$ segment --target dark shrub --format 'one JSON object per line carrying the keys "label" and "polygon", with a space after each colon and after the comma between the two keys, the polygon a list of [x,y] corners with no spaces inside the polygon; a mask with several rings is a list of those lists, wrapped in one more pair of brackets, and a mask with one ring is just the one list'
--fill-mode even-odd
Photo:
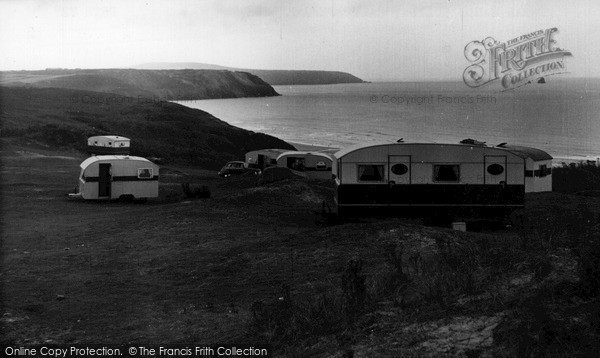
{"label": "dark shrub", "polygon": [[596,297],[600,295],[600,238],[596,237],[589,241],[589,245],[583,246],[579,251],[579,258],[577,267],[577,271],[580,281],[581,292],[584,296],[591,297]]}

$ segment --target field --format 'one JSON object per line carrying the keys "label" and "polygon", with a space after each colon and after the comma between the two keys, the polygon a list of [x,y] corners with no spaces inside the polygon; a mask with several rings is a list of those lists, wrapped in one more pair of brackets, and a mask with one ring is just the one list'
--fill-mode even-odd
{"label": "field", "polygon": [[[465,233],[423,225],[419,222],[389,218],[355,220],[327,227],[315,219],[322,201],[331,198],[331,184],[288,180],[257,187],[255,177],[220,179],[215,172],[191,167],[168,166],[161,168],[161,198],[141,204],[83,202],[66,198],[73,191],[83,155],[73,150],[58,151],[44,145],[4,138],[2,144],[2,333],[1,343],[18,345],[41,344],[209,344],[239,342],[271,344],[277,356],[359,356],[438,355],[461,356],[585,355],[596,350],[599,336],[598,289],[598,219],[600,199],[590,196],[549,193],[527,196],[527,207],[512,218],[513,227]],[[183,182],[210,187],[212,198],[187,200],[180,189]]]}

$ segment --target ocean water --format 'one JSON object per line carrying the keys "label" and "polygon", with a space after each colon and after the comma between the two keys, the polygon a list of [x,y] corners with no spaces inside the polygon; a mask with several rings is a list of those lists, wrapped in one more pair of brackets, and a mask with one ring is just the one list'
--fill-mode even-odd
{"label": "ocean water", "polygon": [[429,142],[454,143],[466,138],[473,138],[494,146],[504,141],[513,144],[531,146],[545,150],[559,160],[595,159],[600,156],[600,79],[583,79],[563,78],[557,77],[548,78],[545,84],[533,84],[505,92],[487,88],[470,89],[461,82],[403,82],[300,86],[275,86],[279,97],[183,101],[177,103],[203,110],[235,126],[272,135],[290,142],[339,148],[353,144],[397,140],[403,137],[405,142]]}

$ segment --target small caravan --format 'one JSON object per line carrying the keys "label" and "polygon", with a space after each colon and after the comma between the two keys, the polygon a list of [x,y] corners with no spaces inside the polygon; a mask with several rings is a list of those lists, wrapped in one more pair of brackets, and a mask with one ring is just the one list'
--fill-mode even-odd
{"label": "small caravan", "polygon": [[94,136],[88,138],[88,152],[92,155],[107,155],[111,154],[116,155],[126,155],[130,154],[130,139],[125,137],[113,135],[104,135],[102,136]]}
{"label": "small caravan", "polygon": [[285,149],[263,149],[247,152],[245,156],[245,162],[248,167],[263,170],[268,167],[277,166],[277,157],[281,154],[285,152],[290,151]]}
{"label": "small caravan", "polygon": [[293,151],[289,151],[281,154],[277,157],[277,166],[280,167],[288,168],[298,175],[306,177],[310,179],[321,179],[326,180],[331,179],[332,158],[327,154],[319,152]]}
{"label": "small caravan", "polygon": [[419,208],[480,210],[487,209],[504,212],[524,206],[525,180],[525,158],[505,148],[486,146],[482,143],[470,144],[405,143],[400,142],[353,146],[339,151],[334,154],[332,173],[335,179],[335,203],[340,215],[352,208],[406,208],[413,210]]}
{"label": "small caravan", "polygon": [[110,199],[129,198],[133,199],[152,198],[158,197],[159,177],[159,167],[147,159],[141,157],[113,155],[101,155],[89,157],[80,164],[81,170],[79,178],[79,192],[82,198],[87,199]]}
{"label": "small caravan", "polygon": [[525,192],[541,192],[552,191],[552,163],[553,157],[544,151],[534,148],[519,146],[508,145],[505,143],[501,143],[497,147],[505,149],[525,159]]}

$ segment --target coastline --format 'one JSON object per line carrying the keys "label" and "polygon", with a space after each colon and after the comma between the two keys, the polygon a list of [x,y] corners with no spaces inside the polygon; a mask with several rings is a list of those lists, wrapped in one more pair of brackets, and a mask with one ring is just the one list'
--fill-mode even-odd
{"label": "coastline", "polygon": [[330,151],[333,153],[341,149],[342,148],[334,147],[322,146],[311,144],[293,141],[288,141],[286,142],[294,146],[299,151],[325,151],[329,152]]}
{"label": "coastline", "polygon": [[[281,98],[225,99],[178,103],[203,110],[232,125],[252,131],[271,135],[293,144],[299,149],[332,151],[359,143],[367,144],[372,141],[380,142],[404,137],[407,142],[436,142],[453,143],[465,138],[473,138],[490,143],[506,142],[542,149],[554,157],[554,165],[592,161],[597,161],[600,156],[600,147],[595,139],[600,128],[591,113],[597,113],[598,108],[594,100],[596,89],[600,89],[600,81],[593,81],[584,88],[579,81],[560,80],[568,90],[569,96],[558,102],[550,100],[563,93],[556,82],[541,88],[527,88],[513,95],[518,96],[516,102],[506,94],[496,96],[499,103],[474,106],[453,104],[440,104],[420,105],[406,102],[402,105],[382,102],[382,96],[392,96],[399,100],[427,94],[446,94],[472,96],[470,91],[455,88],[461,82],[379,82],[370,84],[274,86]],[[528,101],[540,104],[533,107],[518,104]],[[535,134],[533,138],[524,134],[530,130]],[[372,103],[369,96],[376,98]],[[578,105],[574,106],[576,98]],[[503,111],[512,108],[509,112]]]}

